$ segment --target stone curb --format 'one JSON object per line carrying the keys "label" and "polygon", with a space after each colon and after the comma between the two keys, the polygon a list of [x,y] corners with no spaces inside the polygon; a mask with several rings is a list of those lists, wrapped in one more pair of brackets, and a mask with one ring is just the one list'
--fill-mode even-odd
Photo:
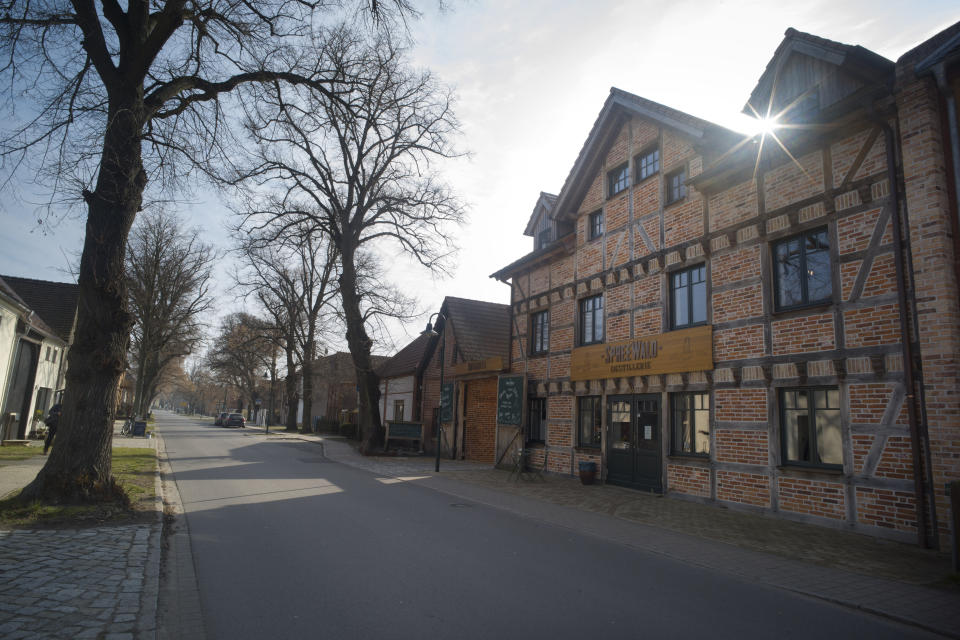
{"label": "stone curb", "polygon": [[160,471],[160,459],[161,441],[158,434],[153,435],[154,444],[153,448],[156,458],[156,464],[154,480],[155,487],[154,504],[154,522],[151,527],[148,545],[148,554],[144,574],[144,587],[141,594],[140,607],[136,626],[138,638],[157,638],[157,618],[159,591],[160,569],[162,554],[161,542],[162,538],[164,497]]}

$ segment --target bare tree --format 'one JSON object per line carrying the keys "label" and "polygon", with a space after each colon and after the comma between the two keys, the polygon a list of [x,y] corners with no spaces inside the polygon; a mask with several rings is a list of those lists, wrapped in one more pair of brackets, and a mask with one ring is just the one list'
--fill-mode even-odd
{"label": "bare tree", "polygon": [[181,220],[174,215],[161,211],[142,215],[133,229],[127,259],[127,277],[130,309],[134,323],[131,342],[131,353],[134,364],[136,385],[134,407],[136,415],[144,415],[154,398],[160,377],[166,369],[192,352],[203,338],[204,316],[214,305],[209,289],[213,265],[217,257],[211,245],[201,242],[199,229],[184,229]]}
{"label": "bare tree", "polygon": [[339,287],[348,343],[357,374],[360,394],[360,419],[366,451],[380,439],[379,383],[370,358],[372,340],[368,331],[370,295],[384,289],[365,284],[361,265],[383,251],[400,249],[430,270],[443,271],[453,250],[450,231],[464,219],[463,207],[436,172],[436,162],[457,155],[451,144],[459,126],[451,110],[451,94],[427,72],[410,71],[404,50],[383,36],[370,43],[347,34],[328,40],[329,60],[339,68],[349,68],[365,81],[339,88],[341,100],[326,102],[307,92],[279,85],[261,86],[255,102],[247,104],[248,128],[256,143],[256,166],[242,177],[275,190],[277,205],[250,214],[249,226],[315,224],[330,236],[340,255]]}
{"label": "bare tree", "polygon": [[312,423],[313,365],[317,352],[318,335],[323,328],[321,322],[323,312],[337,295],[336,283],[337,251],[315,225],[288,225],[275,234],[272,229],[259,229],[253,234],[242,228],[237,230],[236,237],[242,265],[235,278],[239,286],[253,293],[272,318],[286,358],[288,374],[286,391],[288,407],[287,430],[296,430],[296,415],[297,375],[297,364],[303,381],[303,429],[309,430]]}
{"label": "bare tree", "polygon": [[172,186],[191,172],[205,171],[227,157],[230,144],[227,98],[262,83],[294,85],[315,94],[319,101],[339,101],[340,87],[349,84],[342,67],[332,70],[325,60],[326,32],[322,19],[335,7],[363,7],[376,25],[412,14],[407,0],[274,0],[242,1],[131,0],[125,4],[112,0],[0,1],[0,76],[5,82],[6,126],[0,136],[0,157],[7,187],[22,178],[38,179],[51,194],[51,209],[59,199],[83,204],[87,212],[86,233],[79,269],[79,308],[75,341],[70,351],[66,393],[59,437],[64,440],[21,496],[26,499],[110,500],[119,495],[111,478],[111,446],[114,392],[124,368],[131,324],[123,275],[128,235],[149,183]]}
{"label": "bare tree", "polygon": [[275,359],[277,347],[269,335],[272,329],[269,323],[247,313],[239,312],[226,317],[207,355],[206,364],[212,371],[240,391],[247,404],[248,409],[255,404],[261,375],[268,370]]}

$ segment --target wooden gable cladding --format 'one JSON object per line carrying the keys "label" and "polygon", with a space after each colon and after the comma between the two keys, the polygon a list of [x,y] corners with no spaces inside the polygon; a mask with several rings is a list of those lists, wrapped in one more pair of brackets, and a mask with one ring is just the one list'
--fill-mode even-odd
{"label": "wooden gable cladding", "polygon": [[630,377],[640,375],[654,375],[709,370],[713,369],[712,338],[712,326],[703,326],[628,340],[574,349],[571,354],[570,381],[593,380]]}
{"label": "wooden gable cladding", "polygon": [[779,71],[776,82],[776,89],[771,99],[771,115],[781,114],[789,121],[792,112],[802,113],[809,109],[817,111],[830,107],[864,87],[864,83],[839,69],[836,65],[821,59],[794,52],[785,62]]}

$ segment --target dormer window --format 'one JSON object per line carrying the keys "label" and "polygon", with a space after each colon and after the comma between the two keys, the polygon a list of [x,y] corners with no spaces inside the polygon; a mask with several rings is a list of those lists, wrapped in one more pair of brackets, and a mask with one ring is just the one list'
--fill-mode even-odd
{"label": "dormer window", "polygon": [[537,236],[537,249],[541,249],[547,246],[551,243],[552,239],[552,229],[549,227],[540,231]]}
{"label": "dormer window", "polygon": [[629,179],[628,162],[607,173],[608,181],[608,197],[612,197],[625,190],[629,184]]}

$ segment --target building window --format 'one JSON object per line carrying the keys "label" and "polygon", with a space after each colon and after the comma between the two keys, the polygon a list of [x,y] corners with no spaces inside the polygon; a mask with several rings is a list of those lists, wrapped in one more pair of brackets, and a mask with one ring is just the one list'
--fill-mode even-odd
{"label": "building window", "polygon": [[625,190],[628,186],[629,181],[628,164],[624,163],[607,174],[608,182],[608,197],[612,197]]}
{"label": "building window", "polygon": [[599,343],[603,342],[603,299],[602,295],[598,295],[580,300],[580,313],[581,345],[585,345]]}
{"label": "building window", "polygon": [[527,442],[545,442],[546,438],[547,423],[546,402],[546,398],[530,398],[529,403]]}
{"label": "building window", "polygon": [[589,396],[579,398],[578,425],[578,445],[581,447],[590,447],[599,448],[601,444],[601,396]]}
{"label": "building window", "polygon": [[812,388],[810,389],[784,389],[780,390],[783,459],[785,463],[838,468],[842,468],[842,445],[839,390],[835,388]]}
{"label": "building window", "polygon": [[672,451],[676,454],[684,454],[709,456],[710,450],[710,400],[709,393],[681,393],[671,394],[672,408]]}
{"label": "building window", "polygon": [[548,311],[541,311],[531,315],[531,354],[537,354],[546,353],[549,349],[549,318]]}
{"label": "building window", "polygon": [[676,202],[686,197],[687,193],[687,188],[685,184],[686,178],[686,169],[681,169],[666,176],[666,187],[667,205]]}
{"label": "building window", "polygon": [[705,265],[703,264],[671,274],[671,287],[672,319],[671,326],[675,329],[693,326],[706,323],[707,317]]}
{"label": "building window", "polygon": [[637,180],[638,182],[654,175],[659,172],[660,165],[659,148],[641,154],[635,161],[637,168]]}
{"label": "building window", "polygon": [[404,400],[394,400],[394,404],[393,421],[404,421]]}
{"label": "building window", "polygon": [[537,239],[537,249],[541,249],[551,244],[552,238],[552,229],[549,227],[538,232]]}
{"label": "building window", "polygon": [[603,211],[601,210],[590,214],[589,219],[589,239],[592,240],[603,235],[604,231],[604,222]]}
{"label": "building window", "polygon": [[773,246],[776,295],[776,308],[780,310],[828,301],[832,298],[832,276],[830,260],[828,230],[824,227],[782,240]]}

